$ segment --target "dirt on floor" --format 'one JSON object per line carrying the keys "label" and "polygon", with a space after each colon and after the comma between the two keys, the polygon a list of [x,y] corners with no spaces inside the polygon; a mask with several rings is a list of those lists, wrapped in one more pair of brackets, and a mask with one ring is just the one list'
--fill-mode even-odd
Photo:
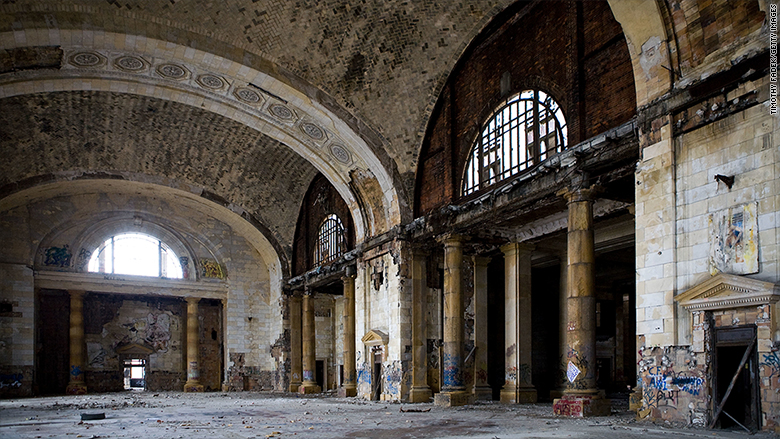
{"label": "dirt on floor", "polygon": [[[747,432],[674,427],[635,421],[633,414],[616,403],[610,416],[579,419],[555,417],[550,403],[506,405],[495,402],[481,402],[460,408],[442,408],[429,404],[404,404],[366,401],[353,398],[339,398],[326,394],[311,396],[288,394],[244,392],[237,393],[125,392],[79,396],[63,396],[8,400],[0,400],[0,437],[5,438],[270,438],[370,438],[374,439],[451,438],[505,439],[512,438],[747,438]],[[91,415],[105,413],[105,420],[82,420],[82,414]],[[762,438],[778,438],[773,433],[761,432],[749,437]]]}

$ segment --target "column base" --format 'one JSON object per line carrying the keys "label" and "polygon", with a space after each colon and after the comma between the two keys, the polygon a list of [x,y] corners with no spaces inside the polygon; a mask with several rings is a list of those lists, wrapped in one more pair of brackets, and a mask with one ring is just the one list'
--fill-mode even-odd
{"label": "column base", "polygon": [[500,402],[504,404],[512,404],[535,403],[538,401],[538,395],[535,388],[520,388],[516,390],[506,390],[502,389],[500,395]]}
{"label": "column base", "polygon": [[306,394],[321,393],[322,391],[321,387],[319,386],[315,383],[308,383],[304,382],[303,384],[299,386],[298,391],[298,393],[302,394]]}
{"label": "column base", "polygon": [[204,386],[200,384],[197,382],[190,382],[185,383],[183,392],[204,392]]}
{"label": "column base", "polygon": [[464,391],[454,391],[452,392],[441,392],[434,395],[434,405],[442,407],[452,407],[473,404],[474,400],[474,394]]}
{"label": "column base", "polygon": [[643,403],[643,388],[639,387],[635,387],[629,396],[629,410],[638,411],[642,409]]}
{"label": "column base", "polygon": [[300,382],[290,382],[288,389],[289,392],[297,393],[302,383]]}
{"label": "column base", "polygon": [[343,398],[349,397],[353,397],[357,396],[357,392],[356,387],[351,386],[347,387],[342,386],[338,390],[338,397]]}
{"label": "column base", "polygon": [[474,400],[492,400],[492,388],[488,386],[478,386],[473,389]]}
{"label": "column base", "polygon": [[83,395],[87,394],[87,386],[83,383],[69,383],[66,388],[66,394],[71,395]]}
{"label": "column base", "polygon": [[597,395],[577,395],[566,394],[562,398],[554,400],[553,407],[554,414],[559,416],[580,417],[603,416],[607,416],[611,414],[610,400]]}
{"label": "column base", "polygon": [[432,395],[431,389],[427,387],[411,387],[409,395],[409,403],[425,403],[430,402]]}

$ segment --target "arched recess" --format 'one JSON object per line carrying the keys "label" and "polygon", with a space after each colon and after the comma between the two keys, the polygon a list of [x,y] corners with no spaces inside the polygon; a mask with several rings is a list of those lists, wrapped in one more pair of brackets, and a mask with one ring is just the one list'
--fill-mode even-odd
{"label": "arched recess", "polygon": [[[4,238],[19,248],[31,246],[28,237],[38,244],[31,249],[27,258],[39,269],[63,271],[84,272],[78,267],[80,249],[91,250],[107,237],[121,231],[136,230],[145,231],[193,257],[213,257],[216,262],[230,266],[229,262],[236,259],[224,238],[199,231],[209,222],[221,224],[221,230],[241,237],[251,246],[261,264],[261,279],[267,280],[268,303],[274,303],[280,296],[283,273],[278,250],[259,230],[239,215],[225,207],[191,192],[153,184],[130,181],[98,180],[78,180],[46,183],[18,191],[0,200],[0,211],[12,223],[17,212],[32,218],[28,232],[31,236],[18,236],[19,242],[13,242],[13,236]],[[68,245],[72,260],[65,266],[45,266],[43,257],[47,248],[64,246]],[[41,206],[46,206],[46,211],[36,215]],[[160,211],[160,206],[165,206],[165,212]],[[190,280],[198,278],[191,275]],[[147,204],[145,200],[154,201]]]}
{"label": "arched recess", "polygon": [[382,233],[401,222],[403,208],[392,171],[388,170],[359,133],[347,122],[324,105],[312,99],[305,93],[269,74],[211,53],[163,41],[106,32],[104,40],[112,44],[62,44],[71,41],[81,41],[81,31],[65,29],[24,29],[17,32],[0,34],[0,41],[14,41],[7,49],[53,46],[60,50],[57,69],[43,69],[4,74],[0,79],[0,98],[46,92],[85,90],[135,94],[167,100],[201,108],[232,119],[272,138],[289,147],[312,164],[332,183],[353,212],[358,240]]}
{"label": "arched recess", "polygon": [[650,103],[669,91],[672,86],[672,78],[670,72],[669,43],[663,17],[659,8],[658,0],[607,0],[615,18],[621,25],[627,42],[631,57],[635,82],[637,107],[641,107]]}

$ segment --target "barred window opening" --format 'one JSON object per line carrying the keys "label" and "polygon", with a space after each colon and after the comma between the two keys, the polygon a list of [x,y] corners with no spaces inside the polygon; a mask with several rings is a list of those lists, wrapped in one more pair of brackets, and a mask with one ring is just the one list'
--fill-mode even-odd
{"label": "barred window opening", "polygon": [[314,258],[314,266],[317,267],[331,262],[339,258],[346,250],[347,245],[345,229],[340,219],[334,214],[329,214],[323,221],[319,229],[316,242]]}
{"label": "barred window opening", "polygon": [[466,196],[486,188],[532,167],[567,148],[567,127],[562,109],[552,97],[539,90],[527,90],[509,98],[493,112],[474,145],[467,163],[463,180],[462,194]]}
{"label": "barred window opening", "polygon": [[152,236],[139,233],[127,233],[110,237],[94,250],[86,269],[90,272],[160,277],[175,279],[183,279],[183,271],[178,257],[165,243]]}

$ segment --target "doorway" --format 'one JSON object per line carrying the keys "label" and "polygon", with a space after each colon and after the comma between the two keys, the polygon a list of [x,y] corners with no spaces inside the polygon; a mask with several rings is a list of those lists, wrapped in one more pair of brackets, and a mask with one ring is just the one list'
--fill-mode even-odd
{"label": "doorway", "polygon": [[379,401],[382,393],[382,383],[383,379],[382,372],[382,352],[381,347],[374,347],[372,350],[373,365],[372,370],[372,380],[371,401]]}
{"label": "doorway", "polygon": [[[717,420],[721,429],[741,429],[740,424],[753,431],[757,431],[760,427],[759,392],[759,375],[757,351],[753,342],[756,336],[756,326],[741,326],[743,327],[717,328],[715,332],[716,341],[714,369],[715,379],[713,393],[717,396],[713,402],[713,411],[720,404],[724,397],[730,384],[736,375],[736,381]],[[744,365],[738,370],[748,347],[751,348]]]}
{"label": "doorway", "polygon": [[144,359],[136,358],[130,359],[124,360],[124,369],[123,373],[124,379],[124,390],[145,390],[146,366],[146,362]]}

